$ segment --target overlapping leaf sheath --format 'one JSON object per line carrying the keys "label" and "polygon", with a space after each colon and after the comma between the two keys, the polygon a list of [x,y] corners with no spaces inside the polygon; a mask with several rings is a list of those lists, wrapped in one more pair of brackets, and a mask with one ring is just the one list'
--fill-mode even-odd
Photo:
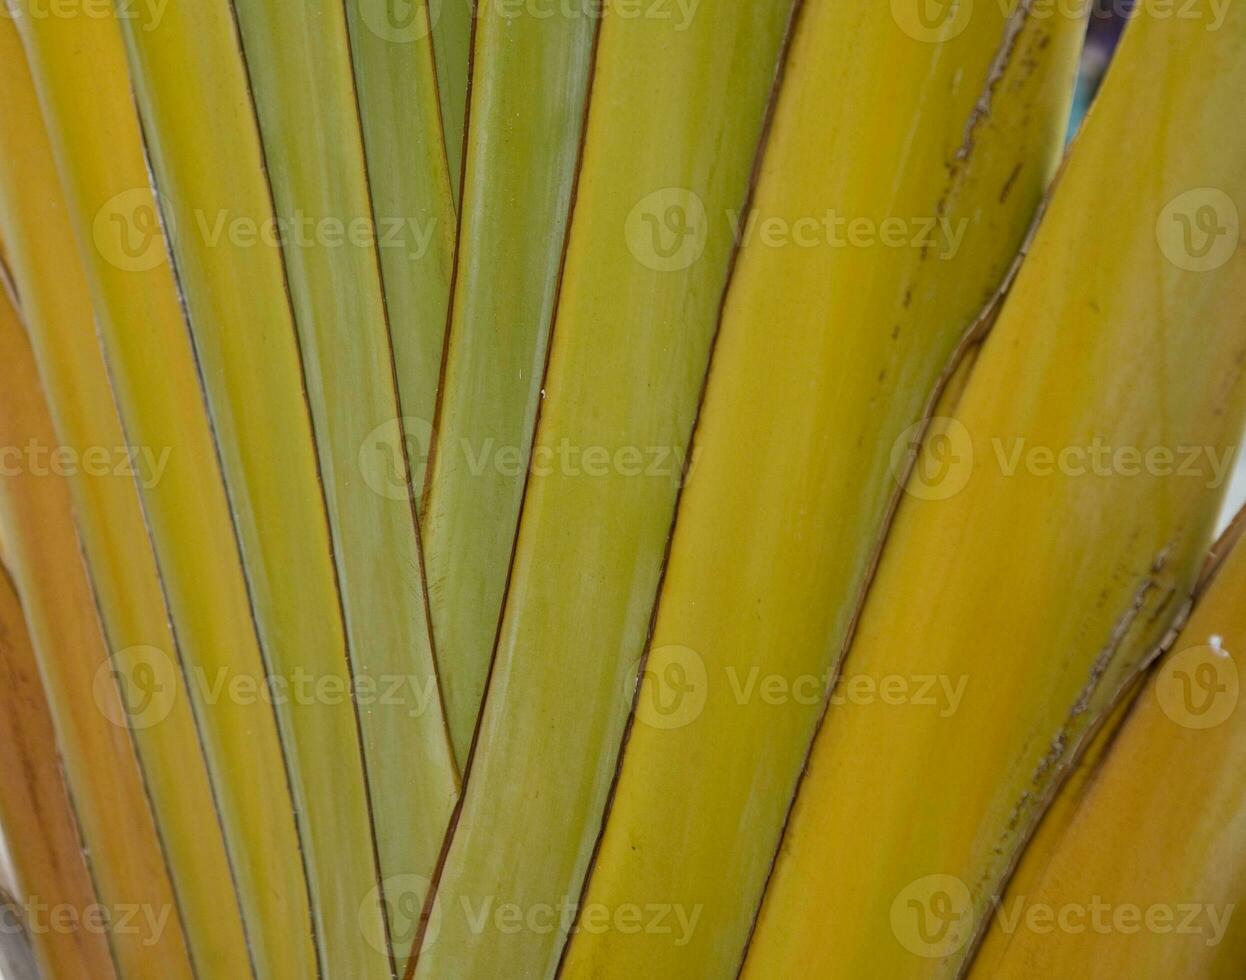
{"label": "overlapping leaf sheath", "polygon": [[1246,877],[1246,715],[1241,706],[1242,649],[1246,648],[1246,549],[1238,542],[1201,599],[1189,623],[1151,675],[1118,734],[1102,747],[1081,784],[1063,789],[991,918],[989,934],[969,976],[982,977],[1086,976],[1235,978],[1246,970],[1246,932],[1238,915]]}
{"label": "overlapping leaf sheath", "polygon": [[8,246],[3,239],[0,239],[0,278],[3,278],[6,288],[11,285],[10,270],[12,263],[12,258]]}
{"label": "overlapping leaf sheath", "polygon": [[934,427],[917,462],[844,669],[843,698],[831,705],[820,729],[750,949],[744,976],[950,976],[958,972],[992,899],[1072,755],[1164,635],[1188,595],[1213,526],[1246,406],[1246,333],[1239,312],[1246,297],[1246,253],[1239,248],[1237,217],[1246,200],[1246,131],[1222,125],[1246,82],[1246,12],[1229,10],[1219,32],[1207,31],[1205,22],[1139,15],[1049,204],[1045,219],[958,405]]}
{"label": "overlapping leaf sheath", "polygon": [[564,974],[572,977],[732,975],[739,965],[815,728],[897,491],[892,456],[898,437],[920,420],[948,358],[1007,274],[1059,155],[1084,24],[1079,18],[1041,18],[979,4],[959,31],[935,41],[906,33],[886,5],[805,0],[751,209],[736,219],[743,246],[727,302],[693,452],[697,467],[682,497],[652,640],[614,800],[581,912],[659,905],[677,910],[670,929],[584,929],[571,941]]}
{"label": "overlapping leaf sheath", "polygon": [[[670,21],[617,16],[608,8],[600,30],[583,160],[533,457],[500,637],[464,803],[448,852],[418,969],[419,977],[510,974],[537,977],[553,972],[569,923],[566,909],[578,894],[612,777],[628,704],[622,694],[642,652],[712,338],[734,249],[728,212],[742,206],[792,8],[786,0],[755,3],[705,2],[683,31]],[[493,916],[505,905],[517,905],[539,925],[516,931]]]}
{"label": "overlapping leaf sheath", "polygon": [[[1141,671],[1123,691],[1099,728],[1085,740],[1083,748],[1074,762],[1067,767],[1057,792],[1044,811],[1034,832],[1017,853],[1019,864],[1009,875],[1009,887],[1031,888],[1034,874],[1044,867],[1058,847],[1065,827],[1076,815],[1087,792],[1094,784],[1100,767],[1134,706],[1134,701],[1143,688],[1146,675]],[[997,942],[992,921],[991,943]],[[998,903],[992,910],[992,914],[998,914]],[[974,953],[974,962],[982,953]],[[987,955],[987,963],[993,959],[993,955]],[[968,969],[968,957],[962,974]],[[1176,639],[1173,633],[1166,639]]]}
{"label": "overlapping leaf sheath", "polygon": [[373,228],[343,6],[326,0],[292,6],[282,0],[242,0],[236,5],[278,218],[290,231],[282,250],[298,331],[355,676],[377,701],[361,718],[383,877],[390,881],[391,931],[400,963],[413,942],[418,909],[457,797],[458,781],[435,673],[418,528],[410,490],[409,447],[400,410],[376,244],[367,229]]}
{"label": "overlapping leaf sheath", "polygon": [[[195,964],[202,970],[243,977],[250,970],[246,939],[203,753],[182,671],[165,668],[158,676],[148,671],[154,664],[170,668],[178,653],[135,481],[159,481],[169,456],[153,447],[130,446],[122,428],[96,335],[94,313],[44,125],[15,27],[0,21],[0,146],[0,229],[13,246],[13,273],[22,297],[24,323],[48,400],[56,446],[73,453],[77,463],[67,474],[81,547],[116,673],[134,710],[127,713]],[[49,598],[64,600],[65,592],[57,587]],[[67,567],[53,570],[58,576],[71,574]],[[164,659],[142,655],[155,649]]]}
{"label": "overlapping leaf sheath", "polygon": [[479,13],[467,172],[452,318],[430,470],[428,499],[422,511],[431,607],[448,720],[458,760],[466,761],[485,686],[522,500],[561,269],[584,120],[596,21],[584,13],[549,19],[521,13],[511,16],[488,4]]}
{"label": "overlapping leaf sheath", "polygon": [[[193,970],[163,852],[125,720],[122,693],[115,683],[90,588],[84,575],[73,525],[68,490],[53,461],[57,449],[25,332],[7,298],[0,297],[0,446],[6,447],[4,476],[0,480],[0,515],[42,685],[48,693],[53,739],[35,751],[50,754],[53,773],[41,772],[39,757],[14,760],[19,777],[19,796],[6,806],[28,802],[49,810],[48,836],[41,840],[18,839],[17,845],[37,848],[69,844],[64,860],[69,867],[85,850],[99,903],[119,916],[131,907],[147,914],[146,928],[111,932],[112,954],[122,973],[191,978]],[[80,846],[52,796],[59,788],[54,781],[57,752],[62,760],[72,805],[80,825]],[[13,624],[13,644],[24,643],[19,622]],[[14,721],[30,720],[35,706],[21,713]],[[51,862],[62,860],[61,853],[45,854]],[[86,915],[86,906],[74,906],[75,914]]]}
{"label": "overlapping leaf sheath", "polygon": [[[0,568],[0,772],[10,775],[0,796],[0,852],[13,862],[13,882],[0,881],[0,889],[11,887],[18,908],[5,909],[0,891],[0,944],[5,943],[21,921],[36,917],[31,935],[40,969],[49,977],[87,975],[107,980],[116,977],[107,936],[101,931],[54,929],[46,918],[56,906],[85,911],[99,902],[82,850],[76,818],[62,773],[52,718],[17,593],[6,572]],[[13,345],[11,313],[1,312],[0,343],[7,353]],[[37,382],[33,375],[22,384],[26,391],[36,391]],[[10,429],[11,420],[0,427]]]}
{"label": "overlapping leaf sheath", "polygon": [[[473,18],[487,16],[491,10],[503,9],[493,0],[429,0],[428,13],[432,34],[446,153],[455,201],[460,201],[468,95],[471,83]],[[409,30],[417,14],[413,9],[404,17],[391,18],[390,24],[406,24]],[[382,0],[359,0],[379,6]],[[391,0],[386,0],[392,12],[396,7]],[[518,8],[513,4],[506,8],[513,12]],[[567,5],[557,10],[568,10]]]}
{"label": "overlapping leaf sheath", "polygon": [[[410,21],[393,21],[394,0],[347,0],[346,7],[370,191],[386,305],[392,329],[393,353],[402,413],[411,419],[432,420],[441,369],[454,254],[456,213],[442,130],[428,13],[423,4],[411,3]],[[413,489],[424,485],[427,444],[411,462]],[[453,177],[457,189],[462,139],[460,117]]]}
{"label": "overlapping leaf sheath", "polygon": [[[263,977],[306,977],[316,972],[316,944],[300,845],[285,759],[271,699],[246,686],[269,676],[257,638],[231,515],[179,294],[159,224],[119,26],[115,19],[31,17],[24,9],[17,18],[48,125],[71,220],[93,298],[100,337],[128,441],[163,455],[167,462],[157,479],[138,481],[225,833],[256,972]],[[124,650],[121,670],[163,688],[160,678],[176,673],[172,651],[147,646]]]}
{"label": "overlapping leaf sheath", "polygon": [[[392,974],[367,782],[343,619],[295,328],[286,290],[280,244],[254,231],[276,227],[235,26],[228,0],[207,0],[168,9],[158,31],[146,31],[124,20],[150,156],[239,538],[257,627],[272,676],[249,679],[274,699],[289,771],[323,969],[328,976],[388,977]],[[358,711],[405,712],[410,706],[377,704],[378,692],[360,689]],[[236,684],[236,678],[220,675],[209,684]]]}

